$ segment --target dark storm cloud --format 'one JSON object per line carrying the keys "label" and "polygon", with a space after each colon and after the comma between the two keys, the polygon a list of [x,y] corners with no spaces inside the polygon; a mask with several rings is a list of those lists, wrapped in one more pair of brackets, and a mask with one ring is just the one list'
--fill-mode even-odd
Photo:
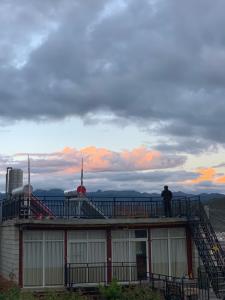
{"label": "dark storm cloud", "polygon": [[193,179],[196,177],[196,173],[192,172],[182,171],[149,171],[147,172],[126,172],[116,173],[98,174],[98,176],[96,173],[92,174],[87,174],[86,178],[88,179],[92,179],[96,178],[97,175],[99,179],[102,177],[102,179],[106,177],[107,176],[108,181],[119,182],[139,182],[139,181],[147,183],[153,183],[174,182],[172,183],[179,182],[182,177],[182,181],[186,180]]}
{"label": "dark storm cloud", "polygon": [[180,137],[178,141],[174,138],[167,141],[159,140],[156,144],[156,148],[161,152],[169,153],[184,152],[188,152],[191,154],[198,154],[202,152],[203,150],[207,150],[215,153],[216,152],[218,151],[218,147],[217,144],[212,144],[208,141],[201,138],[195,137],[189,137],[188,139],[185,137]]}
{"label": "dark storm cloud", "polygon": [[[3,120],[22,119],[40,120],[59,119],[69,116],[78,116],[85,119],[99,112],[109,112],[122,119],[128,119],[132,122],[142,122],[143,126],[151,126],[153,133],[175,138],[178,144],[178,150],[197,137],[201,142],[192,145],[192,153],[208,147],[213,143],[225,143],[224,123],[225,107],[225,34],[224,1],[196,0],[146,1],[124,0],[115,5],[115,1],[92,0],[62,0],[34,1],[22,0],[17,2],[13,1],[0,1],[1,24],[0,43],[1,48],[0,57],[1,66],[0,79],[0,115]],[[114,3],[111,8],[105,9]]]}

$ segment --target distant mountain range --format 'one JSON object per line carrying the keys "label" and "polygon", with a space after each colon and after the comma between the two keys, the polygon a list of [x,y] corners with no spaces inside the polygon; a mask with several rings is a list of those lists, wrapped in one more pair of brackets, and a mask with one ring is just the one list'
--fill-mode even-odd
{"label": "distant mountain range", "polygon": [[[137,191],[131,190],[118,191],[114,190],[109,190],[105,191],[99,190],[95,192],[90,192],[86,194],[90,197],[103,197],[101,198],[108,197],[135,197],[139,198],[144,197],[160,197],[160,193],[145,193],[147,192],[142,193]],[[64,190],[60,189],[54,189],[46,190],[38,189],[33,192],[37,196],[44,197],[42,196],[51,197],[58,196],[60,197],[64,195]],[[206,194],[208,193],[203,193],[198,195],[202,201],[212,201],[210,200],[225,198],[225,194],[215,193]],[[196,196],[196,195],[183,192],[179,191],[173,193],[174,197],[182,196],[185,197]],[[0,199],[4,199],[4,193],[0,193]]]}

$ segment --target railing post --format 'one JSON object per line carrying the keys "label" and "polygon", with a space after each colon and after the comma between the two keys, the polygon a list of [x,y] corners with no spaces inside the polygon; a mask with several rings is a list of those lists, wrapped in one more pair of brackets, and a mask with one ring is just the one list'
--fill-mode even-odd
{"label": "railing post", "polygon": [[113,217],[116,217],[116,199],[117,198],[113,197]]}
{"label": "railing post", "polygon": [[158,200],[156,203],[156,217],[159,217],[159,213],[158,210],[159,212],[158,205]]}
{"label": "railing post", "polygon": [[166,300],[169,295],[168,294],[168,284],[167,279],[168,279],[166,275],[165,284],[165,288]]}
{"label": "railing post", "polygon": [[153,290],[155,287],[154,277],[152,273],[151,272],[152,285]]}
{"label": "railing post", "polygon": [[182,214],[182,207],[181,203],[182,199],[178,199],[179,203],[179,215],[181,218]]}
{"label": "railing post", "polygon": [[64,273],[64,284],[66,288],[68,284],[67,268],[67,264],[65,264]]}
{"label": "railing post", "polygon": [[209,288],[210,290],[209,283],[209,279],[207,275],[207,300],[211,299],[209,297]]}
{"label": "railing post", "polygon": [[184,280],[182,277],[181,282],[181,286],[182,284],[181,289],[182,297],[181,295],[182,299],[183,300],[184,300]]}
{"label": "railing post", "polygon": [[67,264],[67,280],[69,288],[72,286],[70,275],[70,264]]}
{"label": "railing post", "polygon": [[107,283],[110,283],[112,280],[112,242],[111,231],[109,228],[107,231]]}
{"label": "railing post", "polygon": [[[18,200],[19,201],[15,200],[15,204],[19,203],[17,204],[19,205],[16,205],[14,214],[16,214],[20,217],[18,218],[21,218],[21,211],[22,207],[21,203],[22,203],[21,197],[20,195]],[[18,212],[17,210],[18,208]]]}

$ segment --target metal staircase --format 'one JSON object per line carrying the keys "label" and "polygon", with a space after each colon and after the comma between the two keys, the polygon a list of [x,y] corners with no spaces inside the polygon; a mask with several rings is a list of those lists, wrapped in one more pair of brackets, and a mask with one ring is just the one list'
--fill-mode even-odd
{"label": "metal staircase", "polygon": [[221,299],[225,299],[225,257],[224,252],[218,240],[214,230],[206,213],[204,207],[200,201],[194,204],[192,201],[190,201],[188,217],[188,222],[191,233],[199,254],[209,278],[212,288],[217,298]]}
{"label": "metal staircase", "polygon": [[39,200],[37,197],[32,194],[31,193],[30,202],[30,208],[33,213],[36,217],[54,217],[54,213],[52,211],[44,202]]}
{"label": "metal staircase", "polygon": [[108,217],[104,215],[104,214],[101,210],[101,209],[97,207],[94,203],[89,200],[90,199],[85,198],[82,203],[82,210],[85,216],[96,218],[100,218],[107,219]]}
{"label": "metal staircase", "polygon": [[45,217],[54,218],[54,214],[50,208],[42,201],[40,201],[37,197],[32,194],[30,196],[30,200],[29,198],[25,198],[23,199],[19,202],[20,208],[20,217],[27,218],[33,216],[34,216],[37,218],[41,218]]}

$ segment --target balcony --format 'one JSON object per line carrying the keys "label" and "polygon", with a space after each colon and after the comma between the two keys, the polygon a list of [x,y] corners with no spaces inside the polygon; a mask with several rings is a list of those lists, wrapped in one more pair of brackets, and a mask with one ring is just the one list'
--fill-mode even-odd
{"label": "balcony", "polygon": [[[81,198],[77,198],[73,199],[61,197],[37,197],[33,195],[29,198],[18,198],[2,201],[1,205],[2,217],[2,221],[15,218],[24,219],[71,219],[75,218],[82,219],[102,219],[145,218],[161,218],[165,217],[164,204],[161,198],[141,197],[136,198],[132,197],[127,197]],[[190,212],[196,211],[200,203],[197,195],[196,197],[176,197],[172,199],[171,209],[170,218],[176,217],[187,217]]]}

